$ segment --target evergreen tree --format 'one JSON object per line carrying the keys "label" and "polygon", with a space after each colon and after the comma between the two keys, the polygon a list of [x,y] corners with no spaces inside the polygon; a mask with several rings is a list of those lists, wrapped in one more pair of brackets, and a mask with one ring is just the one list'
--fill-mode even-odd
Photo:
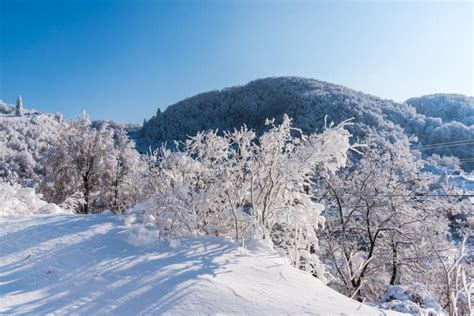
{"label": "evergreen tree", "polygon": [[22,97],[20,96],[18,96],[16,103],[16,115],[18,116],[22,116],[23,114],[23,104]]}

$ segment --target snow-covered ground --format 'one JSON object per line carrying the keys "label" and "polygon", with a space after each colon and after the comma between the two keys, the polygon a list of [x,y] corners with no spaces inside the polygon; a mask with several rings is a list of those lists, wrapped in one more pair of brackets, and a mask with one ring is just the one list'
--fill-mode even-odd
{"label": "snow-covered ground", "polygon": [[319,280],[288,265],[284,256],[259,243],[245,250],[228,241],[217,238],[203,238],[187,239],[171,245],[163,242],[147,245],[135,245],[129,242],[129,230],[116,215],[37,215],[0,217],[0,314],[24,314],[93,315],[112,314],[116,315],[157,314],[189,315],[210,314],[245,314],[264,315],[299,314],[328,315],[386,315],[390,312],[377,310],[352,300],[323,285]]}

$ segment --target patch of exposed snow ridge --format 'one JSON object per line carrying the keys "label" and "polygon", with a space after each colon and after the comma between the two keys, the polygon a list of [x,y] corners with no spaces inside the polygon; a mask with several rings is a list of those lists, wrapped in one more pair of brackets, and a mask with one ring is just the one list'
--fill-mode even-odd
{"label": "patch of exposed snow ridge", "polygon": [[99,314],[130,315],[167,315],[237,314],[242,315],[299,315],[303,314],[322,315],[386,315],[392,313],[373,308],[350,299],[327,287],[314,277],[287,264],[285,256],[272,250],[270,246],[262,242],[252,242],[245,250],[230,241],[218,238],[205,237],[174,240],[169,243],[157,242],[147,245],[133,245],[128,241],[130,229],[115,215],[46,215],[40,216],[0,217],[0,314],[48,314],[67,315],[72,314],[95,315]]}

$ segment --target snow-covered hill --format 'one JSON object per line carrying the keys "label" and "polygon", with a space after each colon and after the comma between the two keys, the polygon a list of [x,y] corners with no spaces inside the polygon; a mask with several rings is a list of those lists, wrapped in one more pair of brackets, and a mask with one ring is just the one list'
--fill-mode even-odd
{"label": "snow-covered hill", "polygon": [[406,103],[416,108],[417,112],[428,116],[441,118],[445,122],[460,122],[468,126],[474,125],[474,97],[470,97],[457,94],[434,94],[421,97],[408,99]]}
{"label": "snow-covered hill", "polygon": [[352,300],[323,285],[320,281],[305,272],[292,268],[286,263],[286,259],[261,243],[255,244],[245,250],[228,241],[217,238],[190,239],[170,244],[134,245],[130,240],[128,229],[117,216],[103,215],[46,215],[42,216],[0,217],[0,314],[30,315],[35,314],[80,315],[138,315],[170,314],[175,315],[232,314],[275,315],[289,314],[336,315],[387,315],[388,311],[380,311]]}
{"label": "snow-covered hill", "polygon": [[[137,142],[142,151],[147,151],[150,145],[157,145],[166,141],[183,140],[201,130],[216,129],[223,131],[238,128],[243,124],[260,132],[264,130],[266,117],[280,119],[285,113],[294,119],[294,126],[300,128],[307,134],[324,129],[326,115],[328,123],[332,121],[338,123],[353,117],[354,125],[348,128],[354,136],[354,141],[372,131],[391,141],[401,137],[405,134],[418,136],[420,145],[429,145],[464,140],[474,140],[474,127],[472,117],[474,109],[473,98],[457,95],[441,95],[410,99],[405,104],[383,99],[338,85],[313,79],[294,77],[272,77],[253,81],[247,84],[199,94],[169,106],[163,113],[159,109],[157,114],[145,122],[137,136]],[[452,155],[462,158],[470,158],[474,156],[474,146],[458,146],[450,145],[426,149],[422,152],[428,154]],[[466,162],[462,165],[467,169],[474,169],[474,163]],[[442,110],[448,104],[451,110]]]}

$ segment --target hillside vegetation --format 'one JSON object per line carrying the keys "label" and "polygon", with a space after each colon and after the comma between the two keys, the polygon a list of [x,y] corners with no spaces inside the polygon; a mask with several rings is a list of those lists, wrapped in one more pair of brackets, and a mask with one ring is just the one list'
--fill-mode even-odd
{"label": "hillside vegetation", "polygon": [[[414,147],[419,147],[462,140],[474,140],[473,114],[474,110],[473,98],[457,95],[438,95],[412,99],[402,103],[386,100],[338,85],[312,79],[293,77],[276,77],[256,80],[244,85],[199,94],[169,106],[163,113],[159,109],[157,114],[145,122],[137,137],[137,144],[142,151],[146,151],[150,145],[154,146],[175,140],[184,140],[190,135],[194,135],[200,130],[217,129],[221,132],[239,127],[244,124],[260,133],[264,130],[266,118],[276,118],[279,122],[285,113],[294,120],[294,126],[308,133],[323,130],[326,121],[338,123],[348,119],[353,118],[355,124],[349,128],[355,141],[374,131],[381,136],[380,142],[400,140],[405,135],[418,137],[419,143]],[[462,159],[474,157],[474,145],[469,146],[439,146],[435,148],[423,148],[423,153],[428,154],[452,155]],[[471,169],[473,164],[466,161],[463,167]],[[452,111],[441,110],[449,107]]]}

